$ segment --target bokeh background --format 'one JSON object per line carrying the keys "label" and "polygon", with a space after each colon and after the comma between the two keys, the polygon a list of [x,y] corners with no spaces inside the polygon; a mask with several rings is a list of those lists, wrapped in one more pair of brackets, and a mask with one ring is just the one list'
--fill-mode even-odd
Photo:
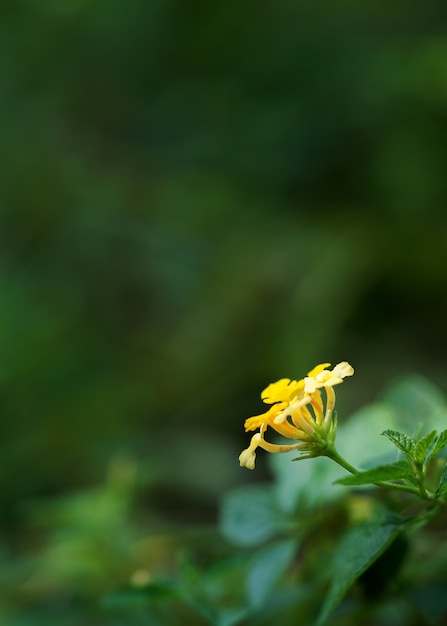
{"label": "bokeh background", "polygon": [[237,456],[247,441],[242,420],[260,410],[259,390],[282,376],[301,377],[318,362],[350,360],[357,374],[339,393],[340,420],[405,372],[417,371],[447,391],[446,333],[447,305],[447,73],[446,4],[441,2],[259,2],[154,0],[110,1],[5,0],[0,10],[0,110],[2,155],[0,203],[0,338],[2,578],[11,584],[1,609],[13,625],[31,610],[36,622],[65,624],[61,616],[84,602],[124,582],[142,562],[128,555],[142,528],[214,523],[219,496],[229,487],[269,476],[262,458],[257,476],[238,467]]}

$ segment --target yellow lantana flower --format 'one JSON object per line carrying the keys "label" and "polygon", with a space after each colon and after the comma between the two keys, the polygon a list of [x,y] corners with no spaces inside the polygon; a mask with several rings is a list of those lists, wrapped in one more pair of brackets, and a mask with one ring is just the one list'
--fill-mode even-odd
{"label": "yellow lantana flower", "polygon": [[312,370],[304,380],[304,385],[306,393],[312,393],[317,389],[323,387],[332,387],[343,382],[343,378],[353,375],[354,371],[353,367],[348,362],[341,362],[330,371],[325,368],[331,364],[326,364],[318,366]]}
{"label": "yellow lantana flower", "polygon": [[[328,370],[329,362],[319,365],[312,369],[304,379],[294,380],[283,378],[271,384],[262,392],[261,397],[264,402],[273,405],[264,413],[248,418],[245,422],[245,431],[260,430],[252,437],[249,447],[242,452],[239,457],[240,465],[251,469],[255,467],[256,450],[259,446],[269,452],[283,452],[298,450],[304,453],[300,458],[307,458],[324,454],[324,449],[335,442],[336,422],[333,417],[333,411],[335,404],[335,394],[333,386],[342,382],[344,377],[353,375],[354,370],[346,361],[335,366],[332,370]],[[291,444],[273,444],[265,440],[264,435],[269,426],[281,435],[298,443]],[[327,396],[324,403],[321,392],[323,387]]]}

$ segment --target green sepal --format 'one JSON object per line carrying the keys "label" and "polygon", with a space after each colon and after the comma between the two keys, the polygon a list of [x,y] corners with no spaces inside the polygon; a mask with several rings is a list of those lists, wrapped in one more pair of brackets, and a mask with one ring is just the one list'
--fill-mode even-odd
{"label": "green sepal", "polygon": [[405,478],[409,476],[411,472],[408,462],[403,459],[394,463],[378,466],[358,473],[354,475],[350,475],[342,478],[334,482],[337,484],[348,485],[352,486],[359,485],[373,484],[383,481],[395,480]]}

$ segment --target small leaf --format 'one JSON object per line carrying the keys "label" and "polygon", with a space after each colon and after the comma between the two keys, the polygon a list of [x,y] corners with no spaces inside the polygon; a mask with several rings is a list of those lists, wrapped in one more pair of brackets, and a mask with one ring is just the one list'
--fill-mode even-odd
{"label": "small leaf", "polygon": [[443,469],[440,479],[436,495],[440,495],[446,492],[447,490],[447,462]]}
{"label": "small leaf", "polygon": [[360,575],[367,570],[394,540],[398,535],[404,522],[401,518],[390,518],[373,523],[357,526],[350,530],[339,543],[332,566],[332,580],[317,622],[317,626],[321,626],[326,620],[332,611],[338,604],[351,585],[355,582]]}
{"label": "small leaf", "polygon": [[414,449],[413,456],[416,462],[422,465],[425,460],[427,463],[431,455],[431,448],[437,436],[437,431],[433,430],[418,441]]}
{"label": "small leaf", "polygon": [[390,430],[386,430],[381,434],[386,437],[398,448],[408,457],[412,458],[415,450],[416,445],[414,441],[409,437],[403,433],[396,431]]}
{"label": "small leaf", "polygon": [[274,586],[290,564],[296,552],[297,546],[297,540],[289,539],[272,544],[261,550],[253,559],[247,578],[247,589],[250,605],[257,609],[263,606],[268,600],[268,596]]}
{"label": "small leaf", "polygon": [[410,469],[407,461],[403,459],[394,463],[375,467],[356,474],[347,476],[336,481],[336,483],[346,485],[361,485],[372,484],[383,481],[401,479],[410,475]]}
{"label": "small leaf", "polygon": [[430,452],[430,458],[435,455],[441,450],[447,446],[447,430],[443,430],[439,435],[435,443],[433,448]]}

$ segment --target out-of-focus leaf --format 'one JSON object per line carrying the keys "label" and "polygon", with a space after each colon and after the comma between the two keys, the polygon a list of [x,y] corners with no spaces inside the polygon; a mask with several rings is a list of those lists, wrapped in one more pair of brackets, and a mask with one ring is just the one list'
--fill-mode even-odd
{"label": "out-of-focus leaf", "polygon": [[417,430],[423,428],[439,429],[440,425],[445,418],[446,412],[446,405],[444,397],[442,393],[433,383],[421,376],[417,375],[412,375],[406,377],[391,387],[384,397],[384,401],[397,411],[398,417],[397,429],[401,428],[413,434],[417,434]]}
{"label": "out-of-focus leaf", "polygon": [[308,510],[323,503],[333,501],[342,496],[344,489],[333,484],[337,479],[344,475],[344,470],[327,458],[306,459],[292,464],[293,454],[275,454],[270,457],[270,462],[276,477],[274,487],[282,509],[292,512],[298,507],[302,510]]}
{"label": "out-of-focus leaf", "polygon": [[[358,410],[348,420],[340,422],[337,432],[337,447],[342,455],[348,459],[350,463],[359,468],[364,468],[370,465],[371,459],[377,459],[389,457],[389,444],[379,435],[384,429],[397,428],[397,412],[383,402],[374,402]],[[386,459],[382,464],[396,460],[396,453],[392,458]],[[379,464],[375,460],[374,465]]]}
{"label": "out-of-focus leaf", "polygon": [[336,549],[335,556],[331,568],[331,575],[332,579],[317,622],[318,626],[324,623],[349,588],[366,569],[378,558],[397,536],[401,529],[403,521],[399,518],[391,518],[352,528],[342,539]]}
{"label": "out-of-focus leaf", "polygon": [[213,626],[234,626],[241,623],[248,615],[250,613],[250,609],[245,606],[240,607],[234,607],[222,608],[212,620]]}
{"label": "out-of-focus leaf", "polygon": [[433,582],[416,586],[411,589],[409,595],[419,611],[427,617],[428,623],[441,624],[447,611],[447,597],[445,589],[445,583],[440,581],[433,581]]}
{"label": "out-of-focus leaf", "polygon": [[296,539],[291,539],[271,544],[256,554],[252,561],[247,577],[247,591],[250,604],[254,608],[258,609],[264,605],[268,600],[269,594],[276,583],[292,561],[296,552],[298,543]]}
{"label": "out-of-focus leaf", "polygon": [[[115,624],[124,623],[134,626],[143,626],[148,623],[154,626],[173,626],[178,623],[179,611],[186,623],[197,623],[198,613],[195,609],[183,601],[174,583],[157,582],[140,589],[127,589],[108,594],[102,599],[101,604],[107,617],[107,623]],[[203,622],[201,618],[198,623],[202,626]]]}
{"label": "out-of-focus leaf", "polygon": [[243,546],[251,546],[258,545],[290,528],[291,521],[287,514],[279,508],[275,492],[272,488],[264,485],[242,487],[230,492],[223,497],[222,501],[220,519],[220,529],[224,536],[235,544]]}
{"label": "out-of-focus leaf", "polygon": [[160,583],[149,584],[147,587],[140,589],[128,589],[110,594],[104,597],[103,602],[104,606],[109,607],[138,606],[150,605],[151,603],[163,602],[168,599],[176,597],[177,593],[176,587],[171,583]]}
{"label": "out-of-focus leaf", "polygon": [[245,618],[253,610],[246,601],[244,584],[247,567],[247,561],[239,556],[235,558],[225,559],[217,562],[209,568],[204,569],[192,563],[186,563],[182,569],[182,579],[181,592],[182,598],[200,614],[204,616],[213,626],[233,626]]}

